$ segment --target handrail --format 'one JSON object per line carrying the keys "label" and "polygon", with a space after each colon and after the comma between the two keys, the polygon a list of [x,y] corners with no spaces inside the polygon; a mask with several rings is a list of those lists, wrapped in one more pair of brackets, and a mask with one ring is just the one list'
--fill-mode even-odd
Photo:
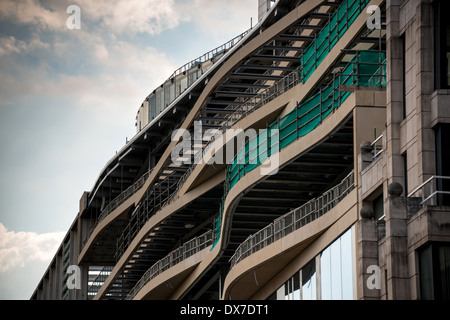
{"label": "handrail", "polygon": [[[450,195],[450,190],[438,190],[438,186],[433,183],[434,181],[441,180],[450,180],[450,176],[442,176],[434,175],[428,179],[408,194],[407,198],[412,198],[419,191],[423,191],[421,192],[421,196],[422,202],[421,200],[420,206],[422,206],[431,199],[431,205],[436,205],[436,201],[435,196],[441,194],[443,194]],[[426,196],[427,192],[427,186],[429,187],[428,196]]]}
{"label": "handrail", "polygon": [[373,150],[373,159],[377,158],[384,150],[384,145],[382,144],[380,149],[378,150],[377,142],[383,139],[383,134],[382,134],[372,142],[371,146]]}
{"label": "handrail", "polygon": [[[273,146],[269,145],[265,139],[261,139],[263,143],[258,142],[259,134],[249,140],[242,149],[237,152],[232,164],[228,165],[224,187],[224,200],[227,195],[229,190],[238,182],[240,178],[260,165],[262,161],[260,161],[256,164],[250,164],[246,160],[243,164],[238,161],[241,158],[248,160],[250,151],[249,145],[256,141],[257,154],[260,154],[259,149],[265,150],[267,157],[277,152],[302,136],[306,135],[322,123],[323,120],[342,104],[351,93],[340,90],[340,85],[375,86],[382,87],[386,85],[385,60],[383,51],[356,51],[356,55],[340,73],[334,75],[334,77],[326,87],[320,88],[318,92],[307,100],[299,105],[292,111],[283,117],[279,118],[268,127],[269,130],[279,129],[279,142]],[[215,225],[219,228],[215,232],[216,235],[215,244],[219,241],[223,206],[221,206]]]}
{"label": "handrail", "polygon": [[[302,63],[299,68],[290,73],[285,77],[275,83],[270,87],[266,89],[255,97],[250,98],[240,106],[238,110],[229,116],[229,119],[224,121],[218,129],[223,132],[235,123],[252,112],[259,108],[263,105],[271,101],[288,90],[307,79],[303,71],[304,66]],[[192,172],[195,166],[193,164],[187,171],[175,184],[175,192],[164,192],[164,197],[160,196],[159,208],[163,207],[172,201],[180,188]],[[137,234],[136,228],[127,227],[119,238],[117,242],[118,249],[116,253],[116,257],[120,256],[131,241],[132,235]],[[355,2],[359,2],[358,10],[362,10],[363,6],[370,0],[346,0],[339,8],[350,8],[346,1],[352,1],[352,6]],[[211,140],[196,154],[196,158],[202,157],[203,151],[211,147]],[[386,76],[380,72],[379,75],[370,74],[365,76],[375,76],[380,78],[379,85],[383,85],[381,79]],[[337,38],[338,39],[342,36],[340,33],[345,32],[350,24],[346,21],[346,28],[339,31]],[[329,41],[327,50],[331,50],[337,41],[333,42]],[[322,109],[320,115],[320,122],[322,119]],[[147,209],[146,211],[154,211],[154,209]],[[136,229],[134,232],[128,232],[132,229]],[[324,114],[330,110],[323,110]],[[338,97],[339,103],[342,97]],[[318,119],[315,116],[313,120]],[[358,61],[355,62],[358,66]],[[313,71],[308,70],[308,73]],[[359,78],[356,79],[358,83]],[[143,220],[139,218],[138,221]],[[170,186],[167,190],[171,188]]]}
{"label": "handrail", "polygon": [[354,170],[344,178],[339,184],[325,192],[320,196],[311,200],[299,207],[276,219],[270,224],[256,233],[250,236],[242,243],[238,247],[233,255],[229,260],[231,264],[230,269],[232,269],[236,264],[252,254],[256,252],[296,230],[322,216],[334,207],[347,195],[354,189]]}
{"label": "handrail", "polygon": [[90,296],[95,296],[98,291],[98,289],[102,286],[106,279],[109,275],[112,272],[113,268],[112,266],[105,266],[93,281],[91,285],[91,286],[88,287],[88,298],[89,300]]}
{"label": "handrail", "polygon": [[166,204],[166,200],[175,188],[178,180],[171,178],[176,174],[173,172],[167,176],[166,176],[164,180],[160,180],[152,185],[148,191],[147,189],[147,195],[133,213],[124,229],[117,240],[116,257],[118,260],[134,238],[146,222],[153,214],[155,212]]}
{"label": "handrail", "polygon": [[205,233],[188,241],[182,246],[176,249],[171,252],[166,256],[158,261],[148,269],[140,279],[129,293],[125,299],[129,300],[133,299],[140,290],[151,280],[163,272],[183,261],[204,249],[211,245],[213,241],[213,232],[214,231],[210,230]]}
{"label": "handrail", "polygon": [[170,79],[176,76],[185,72],[191,68],[199,63],[205,62],[209,60],[231,48],[242,40],[252,29],[250,28],[227,42],[209,51],[197,58],[185,64],[173,72],[173,74],[168,78]]}
{"label": "handrail", "polygon": [[120,194],[111,201],[105,207],[97,218],[93,226],[89,229],[87,237],[83,240],[83,248],[91,236],[94,230],[103,219],[104,219],[114,210],[139,190],[141,189],[150,175],[153,169],[152,169],[143,174],[139,179]]}
{"label": "handrail", "polygon": [[[300,59],[302,62],[298,68],[276,82],[271,86],[261,91],[260,93],[253,97],[246,98],[235,112],[227,116],[227,120],[223,121],[220,127],[215,131],[224,134],[226,130],[230,128],[241,119],[270,102],[285,92],[291,89],[300,83],[304,83],[325,57],[324,53],[330,51],[342,36],[342,32],[345,32],[356,17],[370,1],[368,0],[345,0],[334,13],[330,16],[330,20],[322,29],[311,44],[303,51]],[[321,48],[324,50],[318,57],[316,53],[310,56],[305,62],[304,57],[308,51],[314,50],[315,53],[318,49],[317,44],[318,39],[322,39],[319,48],[325,42],[327,47]],[[180,189],[183,184],[191,174],[195,167],[195,165],[189,168],[181,178],[176,191]],[[203,151],[196,153],[194,163],[199,163],[199,158],[212,147],[212,141],[210,141],[204,146]],[[314,58],[313,64],[305,72],[305,68],[312,58]],[[336,19],[335,24],[331,29],[330,25],[332,19]],[[343,28],[339,31],[339,23],[345,22]],[[176,192],[168,199],[169,204],[174,198]],[[350,8],[353,10],[349,18],[348,13]],[[324,37],[320,35],[325,32],[329,34]],[[338,17],[341,11],[346,13]],[[381,74],[382,68],[377,72]],[[374,75],[364,75],[368,77]],[[330,37],[333,33],[333,38]]]}

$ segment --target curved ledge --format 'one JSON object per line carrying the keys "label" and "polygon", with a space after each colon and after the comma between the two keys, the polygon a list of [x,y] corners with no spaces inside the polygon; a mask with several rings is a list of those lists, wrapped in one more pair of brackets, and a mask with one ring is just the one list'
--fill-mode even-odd
{"label": "curved ledge", "polygon": [[[189,289],[196,281],[196,275],[200,275],[209,270],[214,262],[219,259],[228,242],[228,235],[227,231],[231,222],[232,214],[241,197],[243,192],[257,183],[261,181],[262,177],[259,170],[253,170],[239,180],[233,188],[231,189],[226,198],[224,208],[224,213],[222,219],[222,226],[221,235],[218,243],[206,257],[204,261],[197,266],[195,270],[174,293],[170,299],[178,299],[182,297],[185,291]],[[333,116],[327,118],[322,125],[315,129],[314,133],[300,138],[280,151],[280,166],[286,164],[296,157],[308,151],[313,146],[319,143],[323,140],[332,132],[352,113],[355,106],[355,94],[351,94],[336,112]]]}
{"label": "curved ledge", "polygon": [[277,274],[297,256],[303,252],[308,246],[345,215],[350,214],[351,218],[344,225],[343,231],[348,227],[348,223],[354,223],[357,219],[357,188],[340,201],[341,202],[327,213],[303,227],[291,233],[247,257],[235,265],[230,271],[225,279],[224,290],[224,297],[227,299],[250,299],[254,293],[260,290]]}
{"label": "curved ledge", "polygon": [[[262,33],[251,40],[230,56],[219,68],[206,85],[192,109],[180,128],[187,129],[192,125],[198,113],[207,103],[209,96],[218,84],[225,79],[230,70],[240,63],[244,58],[263,45],[293,23],[313,10],[325,1],[316,0],[302,3],[294,10],[282,18]],[[308,135],[293,143],[280,153],[280,165],[289,161],[303,152],[308,148],[320,142],[320,139],[325,139],[326,135],[321,132],[332,132],[351,111],[354,105],[354,98],[352,94],[346,101],[335,113],[339,115],[326,120],[329,125],[323,125],[316,129],[314,135]],[[366,22],[366,15],[360,15],[355,21],[351,32],[347,32],[330,52],[327,57],[318,67],[306,83],[291,91],[303,99],[307,96],[319,79],[325,74],[327,70],[338,58],[341,53],[341,49],[348,45]],[[151,229],[150,225],[154,227],[157,223],[163,220],[162,216],[167,216],[173,213],[170,209],[177,206],[178,200],[185,200],[183,196],[164,207],[150,219],[135,238],[97,295],[101,297],[112,280],[139,243]],[[200,275],[210,267],[207,261],[211,263],[218,259],[226,243],[226,236],[222,235],[218,244],[195,269],[180,286],[180,290],[173,292],[172,298],[182,297],[184,291],[194,283],[196,279],[191,276],[195,274]],[[258,170],[254,170],[233,187],[226,199],[225,207],[222,224],[224,227],[221,232],[225,231],[229,218],[227,212],[232,211],[232,207],[236,205],[239,193],[261,180]],[[146,183],[136,194],[138,198],[137,204],[143,197],[147,189],[159,175],[164,166],[170,159],[172,149],[176,146],[177,142],[171,142],[163,154]],[[200,169],[191,179],[194,179],[203,173]],[[373,0],[369,4],[379,4],[383,0]],[[185,195],[190,194],[188,184],[184,190]],[[283,112],[289,112],[291,107],[287,107]],[[191,185],[195,186],[195,179]]]}
{"label": "curved ledge", "polygon": [[83,247],[78,257],[78,264],[83,264],[83,261],[86,255],[93,243],[95,243],[96,239],[99,235],[109,224],[117,219],[123,219],[123,218],[133,206],[136,206],[136,202],[137,196],[133,195],[121,204],[111,212],[102,220],[98,223],[90,235],[87,241]]}
{"label": "curved ledge", "polygon": [[[267,42],[267,40],[276,36],[296,21],[309,13],[322,4],[326,0],[311,0],[301,4],[295,9],[268,28],[265,32],[258,35],[247,43],[232,53],[228,59],[221,65],[208,82],[191,110],[189,114],[181,125],[179,129],[188,129],[193,123],[201,109],[207,104],[209,96],[218,84],[226,78],[229,72],[239,64],[242,60]],[[141,189],[132,197],[136,199],[135,206],[143,199],[148,189],[159,175],[161,171],[171,156],[171,150],[178,144],[173,140],[166,149]],[[144,227],[135,238],[125,253],[121,258],[111,274],[96,296],[102,296],[115,274],[120,270],[125,261],[119,263],[129,256],[129,249],[135,247],[138,241],[142,239],[147,228]],[[174,202],[163,208],[173,206]],[[153,217],[149,220],[154,220]]]}
{"label": "curved ledge", "polygon": [[[261,126],[261,128],[265,126],[265,123],[270,123],[270,120],[279,115],[282,116],[293,110],[297,104],[292,102],[301,102],[310,94],[318,82],[329,69],[337,60],[342,53],[341,48],[347,47],[358,33],[360,29],[366,25],[366,19],[365,15],[361,15],[353,22],[352,27],[353,32],[347,32],[340,38],[338,42],[328,54],[324,60],[315,70],[306,83],[300,83],[254,112],[237,122],[231,129],[240,129],[244,130],[248,128],[258,128],[258,122],[264,122]],[[196,165],[193,171],[179,191],[179,197],[183,196],[184,193],[188,191],[198,183],[204,180],[211,172],[210,166],[206,165],[207,158],[200,164]],[[225,145],[229,140],[224,143],[219,141],[211,146],[215,151],[225,148]],[[372,0],[369,5],[380,5],[383,0]]]}
{"label": "curved ledge", "polygon": [[115,266],[111,273],[105,281],[103,285],[98,292],[95,299],[101,299],[106,292],[108,287],[111,285],[115,278],[120,272],[141,242],[148,234],[170,215],[184,207],[188,203],[192,201],[206,192],[213,188],[224,180],[225,176],[224,172],[222,172],[217,174],[209,180],[189,192],[182,198],[177,199],[171,203],[163,207],[152,216],[145,224],[130,244]]}
{"label": "curved ledge", "polygon": [[194,269],[197,265],[201,263],[209,252],[211,248],[211,245],[165,271],[160,274],[151,280],[145,285],[142,287],[132,300],[165,300],[169,298],[176,287],[178,287],[181,283]]}

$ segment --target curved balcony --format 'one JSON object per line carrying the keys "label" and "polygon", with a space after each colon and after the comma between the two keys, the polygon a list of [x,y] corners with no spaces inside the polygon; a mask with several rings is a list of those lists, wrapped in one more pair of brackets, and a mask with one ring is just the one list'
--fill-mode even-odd
{"label": "curved balcony", "polygon": [[[268,41],[268,37],[263,34],[257,37],[241,48],[223,64],[216,74],[211,78],[185,121],[181,126],[181,128],[189,128],[198,114],[198,112],[208,105],[208,96],[213,92],[220,82],[225,80],[226,75],[242,61],[242,57],[246,57],[252,53],[257,48],[264,45]],[[325,66],[318,72],[312,72],[305,84],[308,88],[302,95],[305,97],[307,92],[311,92],[314,88],[314,83],[326,73],[328,68],[337,60],[340,49],[331,49],[337,52],[329,62],[327,58],[326,68]],[[323,2],[319,1],[308,1],[300,5],[297,10],[293,11],[292,15],[285,19],[286,20],[292,19],[289,24],[296,22],[302,15],[307,15],[319,5]],[[146,236],[141,231],[144,225],[146,230],[152,230],[152,227],[146,227],[151,222],[154,230],[157,225],[155,219],[151,221],[148,219],[139,219],[140,226],[132,232],[137,236],[125,238],[132,240],[136,244],[140,243],[142,239],[135,239],[141,235]],[[358,28],[352,32],[352,35],[342,33],[343,37],[340,41],[345,39],[345,43],[350,43],[354,36],[365,21],[361,16],[358,19]],[[176,143],[171,143],[166,151],[163,155],[161,161],[157,165],[156,171],[160,171],[165,166],[167,161],[163,159],[170,159],[170,147],[176,145]],[[282,19],[280,21],[273,25],[273,30],[268,32],[277,34],[276,33],[285,30],[287,22]],[[132,252],[135,248],[129,248],[131,245],[131,241],[129,245],[126,244],[119,254],[119,256],[131,256]],[[285,83],[290,90],[294,85],[301,77],[295,78],[291,75],[290,81],[288,76]],[[166,199],[159,208],[160,208],[171,202],[166,200],[170,199],[174,196],[174,192],[167,192],[167,196]],[[239,119],[242,119],[258,109],[258,107],[251,110],[246,110]],[[283,96],[284,88],[278,87],[276,91],[279,92],[279,96]],[[180,188],[182,184],[174,183],[172,191]],[[319,111],[319,115],[324,116],[322,119],[323,121],[327,115],[324,110]],[[363,79],[363,73],[360,77],[356,77],[356,82],[351,82],[352,85]],[[120,266],[112,273],[112,277],[117,276],[117,272],[121,270]],[[337,112],[338,108],[334,107],[328,112]],[[337,103],[335,99],[331,99],[333,106]],[[248,166],[243,172],[249,173],[253,170],[245,170],[249,168]],[[345,117],[335,123],[336,127]],[[110,286],[112,278],[105,284]],[[316,67],[322,68],[322,65],[315,64]],[[343,95],[347,94],[347,98],[350,95],[347,91]],[[379,3],[382,1],[371,1],[374,3]],[[268,103],[275,101],[276,97],[275,97]],[[325,100],[320,99],[322,105],[325,101]],[[348,115],[345,110],[342,114]],[[266,105],[261,104],[260,109]],[[219,238],[216,236],[215,244]],[[100,295],[106,293],[103,290]],[[314,61],[318,61],[315,56]],[[266,104],[270,100],[265,100]],[[154,177],[159,176],[156,173]],[[278,29],[280,31],[274,31]],[[343,101],[338,102],[343,103]]]}
{"label": "curved balcony", "polygon": [[[139,294],[142,296],[147,296],[150,292],[142,293],[144,287],[152,280],[171,268],[177,266],[182,262],[211,246],[213,241],[213,232],[210,230],[204,234],[187,242],[182,246],[176,249],[162,259],[157,262],[147,270],[128,295],[126,299],[130,300],[134,298]],[[186,272],[190,270],[201,261],[199,259],[192,261],[186,265],[182,266],[182,272],[184,277]],[[173,276],[174,277],[178,276],[179,272],[175,272]],[[154,287],[148,285],[149,289]]]}
{"label": "curved balcony", "polygon": [[[284,217],[286,225],[279,225],[283,222],[275,221],[272,226],[281,229],[266,237],[267,229],[262,230],[249,239],[249,243],[243,245],[249,245],[249,248],[244,250],[246,252],[232,268],[225,279],[223,295],[224,299],[245,300],[252,299],[261,300],[265,299],[278,288],[301,266],[305,265],[313,257],[319,253],[333,240],[353,225],[358,220],[357,199],[357,190],[353,189],[326,213],[307,222],[300,217]],[[236,257],[240,256],[238,251]]]}
{"label": "curved balcony", "polygon": [[324,193],[320,197],[312,199],[300,207],[280,217],[263,229],[247,238],[247,240],[240,245],[230,260],[230,269],[243,260],[253,254],[278,240],[299,229],[327,213],[333,208],[355,188],[355,182],[354,171],[353,171],[337,185]]}
{"label": "curved balcony", "polygon": [[[323,26],[318,34],[314,36],[314,40],[310,43],[300,56],[301,65],[286,76],[279,80],[269,87],[258,91],[254,96],[245,99],[241,104],[237,110],[230,114],[228,114],[216,131],[223,135],[227,130],[231,128],[242,119],[269,103],[281,95],[300,84],[304,84],[314,72],[325,58],[335,46],[358,16],[363,10],[370,0],[345,0],[331,16],[329,22]],[[202,152],[198,152],[194,163],[200,163],[202,157],[210,148],[214,147],[214,141],[210,140],[203,149]],[[177,192],[182,188],[185,181],[189,178],[196,166],[191,166],[189,170],[181,178],[177,188]],[[167,200],[170,201],[176,196],[176,192]],[[303,90],[303,96],[309,91]],[[185,187],[184,190],[189,189]]]}
{"label": "curved balcony", "polygon": [[[375,51],[362,51],[357,53],[347,65],[329,84],[303,103],[298,105],[293,111],[269,125],[266,131],[251,138],[245,146],[237,152],[232,164],[227,167],[227,174],[225,182],[225,196],[223,200],[221,211],[215,225],[215,245],[220,238],[223,206],[226,197],[231,188],[245,175],[260,166],[273,155],[277,156],[280,150],[313,131],[318,126],[332,113],[334,113],[349,96],[351,92],[341,91],[340,86],[371,86],[380,87],[385,86],[385,60],[384,53]],[[272,131],[276,132],[275,138],[267,132]]]}

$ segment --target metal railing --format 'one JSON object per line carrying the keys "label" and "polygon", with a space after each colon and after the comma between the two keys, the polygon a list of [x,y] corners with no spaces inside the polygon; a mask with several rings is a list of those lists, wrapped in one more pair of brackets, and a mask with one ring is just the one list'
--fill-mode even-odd
{"label": "metal railing", "polygon": [[114,267],[110,266],[105,266],[100,272],[89,287],[88,288],[88,299],[91,300],[98,292],[98,291],[104,283],[107,278],[111,273]]}
{"label": "metal railing", "polygon": [[197,65],[212,59],[224,53],[233,47],[243,39],[252,29],[248,29],[239,35],[225,43],[211,50],[199,57],[187,63],[176,70],[169,78],[170,79],[178,75],[186,72],[193,67]]}
{"label": "metal railing", "polygon": [[[336,74],[333,74],[333,78],[328,85],[320,88],[317,93],[296,107],[293,111],[269,125],[268,129],[272,130],[274,129],[279,130],[279,141],[275,144],[269,143],[264,139],[260,139],[258,134],[252,138],[243,148],[237,152],[232,164],[228,165],[226,177],[224,185],[224,198],[227,195],[229,190],[247,173],[259,166],[261,161],[255,165],[249,162],[251,149],[249,146],[256,138],[256,154],[260,155],[260,150],[263,150],[266,154],[269,157],[299,138],[309,133],[322,123],[324,119],[338,108],[350,96],[350,92],[343,91],[340,86],[373,86],[384,87],[386,83],[385,54],[381,51],[354,51],[355,55],[342,71]],[[220,208],[218,217],[214,222],[220,229],[215,231],[216,235],[220,236],[221,221],[223,213],[223,207]],[[220,238],[216,237],[215,245]],[[239,159],[245,159],[244,163]],[[258,142],[259,138],[262,144]]]}
{"label": "metal railing", "polygon": [[187,242],[182,246],[176,249],[150,267],[144,274],[129,293],[126,299],[129,300],[133,299],[136,295],[149,281],[153,279],[160,274],[197,253],[210,246],[211,246],[213,241],[212,230],[206,231],[206,233]]}
{"label": "metal railing", "polygon": [[[384,86],[385,82],[385,75],[384,68],[385,64],[384,53],[376,51],[359,51],[341,72],[333,75],[333,78],[328,85],[320,88],[317,93],[299,105],[292,111],[288,114],[277,120],[267,127],[271,130],[279,130],[279,143],[269,144],[264,137],[260,139],[259,134],[251,138],[242,149],[238,151],[232,163],[228,167],[226,183],[228,191],[243,175],[257,167],[260,163],[255,164],[251,163],[252,153],[260,155],[262,150],[266,152],[268,157],[285,147],[300,137],[309,133],[322,123],[322,121],[343,103],[350,93],[340,89],[340,85],[355,86]],[[253,144],[253,149],[249,146]]]}
{"label": "metal railing", "polygon": [[128,199],[139,190],[141,189],[150,175],[153,170],[149,170],[134,183],[119,195],[110,202],[105,207],[97,218],[93,226],[89,229],[87,237],[83,240],[83,248],[91,236],[94,230],[103,219],[104,219],[113,211]]}
{"label": "metal railing", "polygon": [[314,36],[314,40],[302,54],[301,59],[303,68],[302,69],[302,77],[303,81],[307,80],[320,63],[324,60],[327,55],[336,44],[342,37],[363,10],[370,0],[344,0],[338,8],[331,14],[328,22],[324,26],[320,32]]}
{"label": "metal railing", "polygon": [[117,239],[116,254],[116,259],[118,260],[128,247],[131,242],[152,215],[166,204],[166,201],[176,188],[178,180],[174,176],[177,172],[173,172],[161,180],[155,183],[147,190],[147,194],[143,201],[138,205],[132,214],[127,224]]}
{"label": "metal railing", "polygon": [[420,193],[419,197],[421,198],[420,206],[422,207],[428,203],[431,205],[440,205],[439,196],[446,196],[450,198],[450,183],[448,184],[449,188],[443,187],[444,180],[450,180],[450,176],[439,176],[435,175],[426,180],[426,181],[412,191],[412,192],[408,194],[408,198],[416,197],[415,196]]}
{"label": "metal railing", "polygon": [[278,218],[272,223],[256,233],[250,236],[242,243],[239,246],[230,260],[231,265],[230,269],[234,267],[236,264],[252,254],[280,239],[320,217],[334,207],[347,195],[354,189],[354,171],[353,171],[337,185],[324,193],[320,196],[311,200],[300,207]]}
{"label": "metal railing", "polygon": [[[270,102],[297,85],[305,82],[326,56],[325,52],[328,53],[334,46],[362,10],[370,1],[368,0],[347,0],[340,5],[336,12],[330,16],[330,20],[311,44],[303,51],[300,59],[302,62],[299,67],[266,89],[260,90],[256,96],[243,99],[242,103],[235,112],[227,116],[227,120],[221,122],[221,126],[215,130],[223,134],[236,123],[243,118]],[[196,166],[192,165],[181,178],[177,190],[178,191],[190,175]],[[195,156],[196,160],[194,163],[200,163],[201,156],[212,147],[212,141],[207,143],[202,152],[198,152]],[[372,79],[379,80],[382,72],[386,67],[380,66],[379,73],[368,75]],[[313,53],[306,61],[304,57],[308,50],[314,50],[315,53],[318,49],[323,50],[322,54]],[[321,37],[319,34],[327,32],[329,36]],[[169,202],[172,200],[177,192],[167,200]],[[319,38],[322,42],[318,46]],[[358,78],[354,84],[358,85]],[[308,67],[306,66],[311,62],[313,63]],[[344,12],[341,16],[338,12]],[[331,27],[332,20],[335,22]],[[325,47],[321,48],[324,42]],[[351,12],[349,16],[348,12]]]}
{"label": "metal railing", "polygon": [[[381,135],[373,141],[371,145],[373,151],[373,155],[372,158],[375,159],[379,156],[381,155],[384,150],[384,144],[383,135]],[[381,145],[377,144],[381,141]]]}
{"label": "metal railing", "polygon": [[[241,119],[294,87],[307,79],[306,75],[312,72],[310,68],[306,74],[303,69],[305,65],[301,64],[300,67],[295,70],[276,82],[271,86],[261,92],[256,96],[248,99],[233,113],[223,122],[218,129],[223,133],[229,128]],[[195,168],[192,164],[186,172],[175,184],[174,192],[163,192],[164,196],[158,204],[158,209],[169,203],[174,199],[176,194]],[[129,236],[121,236],[118,241],[118,247],[121,247],[116,254],[117,256],[121,254],[131,241]],[[206,150],[212,146],[212,140],[196,153],[194,163],[200,163],[200,160]],[[380,86],[382,85],[381,79],[386,76],[380,72],[380,74],[374,74],[360,75],[366,77],[373,77],[377,78]],[[361,9],[368,0],[350,0],[352,4],[359,2],[358,8]],[[358,53],[355,62],[353,68],[357,70],[360,64],[358,60]],[[355,76],[352,84],[359,85],[359,78]],[[378,62],[379,70],[385,70],[382,66],[382,62]],[[340,8],[348,7],[348,2],[341,4]],[[320,119],[322,119],[322,115],[328,110],[320,110]],[[335,43],[330,42],[328,49],[331,49]],[[126,243],[120,243],[125,238]],[[341,95],[337,99],[341,102]],[[314,71],[317,66],[315,61]],[[336,99],[333,93],[333,101]],[[131,232],[135,235],[138,232]],[[347,21],[345,26],[349,26]],[[309,125],[310,121],[304,125]],[[341,32],[347,30],[342,29]],[[345,76],[344,72],[341,76]],[[322,96],[322,89],[320,93]]]}

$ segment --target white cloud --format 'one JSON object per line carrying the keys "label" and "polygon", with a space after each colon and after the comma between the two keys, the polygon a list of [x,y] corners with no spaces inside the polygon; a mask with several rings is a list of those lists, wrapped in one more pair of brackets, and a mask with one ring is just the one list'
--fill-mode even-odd
{"label": "white cloud", "polygon": [[250,28],[250,18],[253,17],[253,25],[255,25],[257,21],[257,0],[248,0],[244,1],[240,0],[227,0],[225,6],[223,0],[190,0],[189,2],[182,5],[176,6],[177,10],[184,11],[191,21],[199,25],[202,30],[204,30],[214,36],[218,36],[224,33],[237,35]]}
{"label": "white cloud", "polygon": [[38,234],[33,232],[20,232],[8,231],[2,223],[0,223],[0,272],[5,272],[14,268],[22,268],[28,263],[34,261],[50,262],[56,252],[65,234],[64,232],[58,232]]}
{"label": "white cloud", "polygon": [[42,42],[39,38],[37,34],[34,34],[29,40],[28,42],[21,40],[17,39],[13,36],[6,37],[4,36],[0,36],[0,57],[11,53],[14,54],[23,54],[28,53],[33,50],[45,48],[43,49],[49,49],[49,44]]}
{"label": "white cloud", "polygon": [[78,0],[77,2],[80,7],[83,16],[91,20],[100,22],[104,28],[117,33],[147,33],[151,35],[158,34],[165,30],[174,28],[181,22],[186,20],[187,18],[183,13],[175,9],[176,5],[174,0],[168,0],[164,1],[158,0],[118,0],[114,1],[108,0],[99,0],[95,1],[87,0]]}
{"label": "white cloud", "polygon": [[0,3],[0,18],[12,21],[17,23],[36,26],[37,28],[50,29],[57,29],[65,27],[65,24],[67,17],[66,11],[60,10],[48,9],[44,7],[36,0],[2,0]]}

